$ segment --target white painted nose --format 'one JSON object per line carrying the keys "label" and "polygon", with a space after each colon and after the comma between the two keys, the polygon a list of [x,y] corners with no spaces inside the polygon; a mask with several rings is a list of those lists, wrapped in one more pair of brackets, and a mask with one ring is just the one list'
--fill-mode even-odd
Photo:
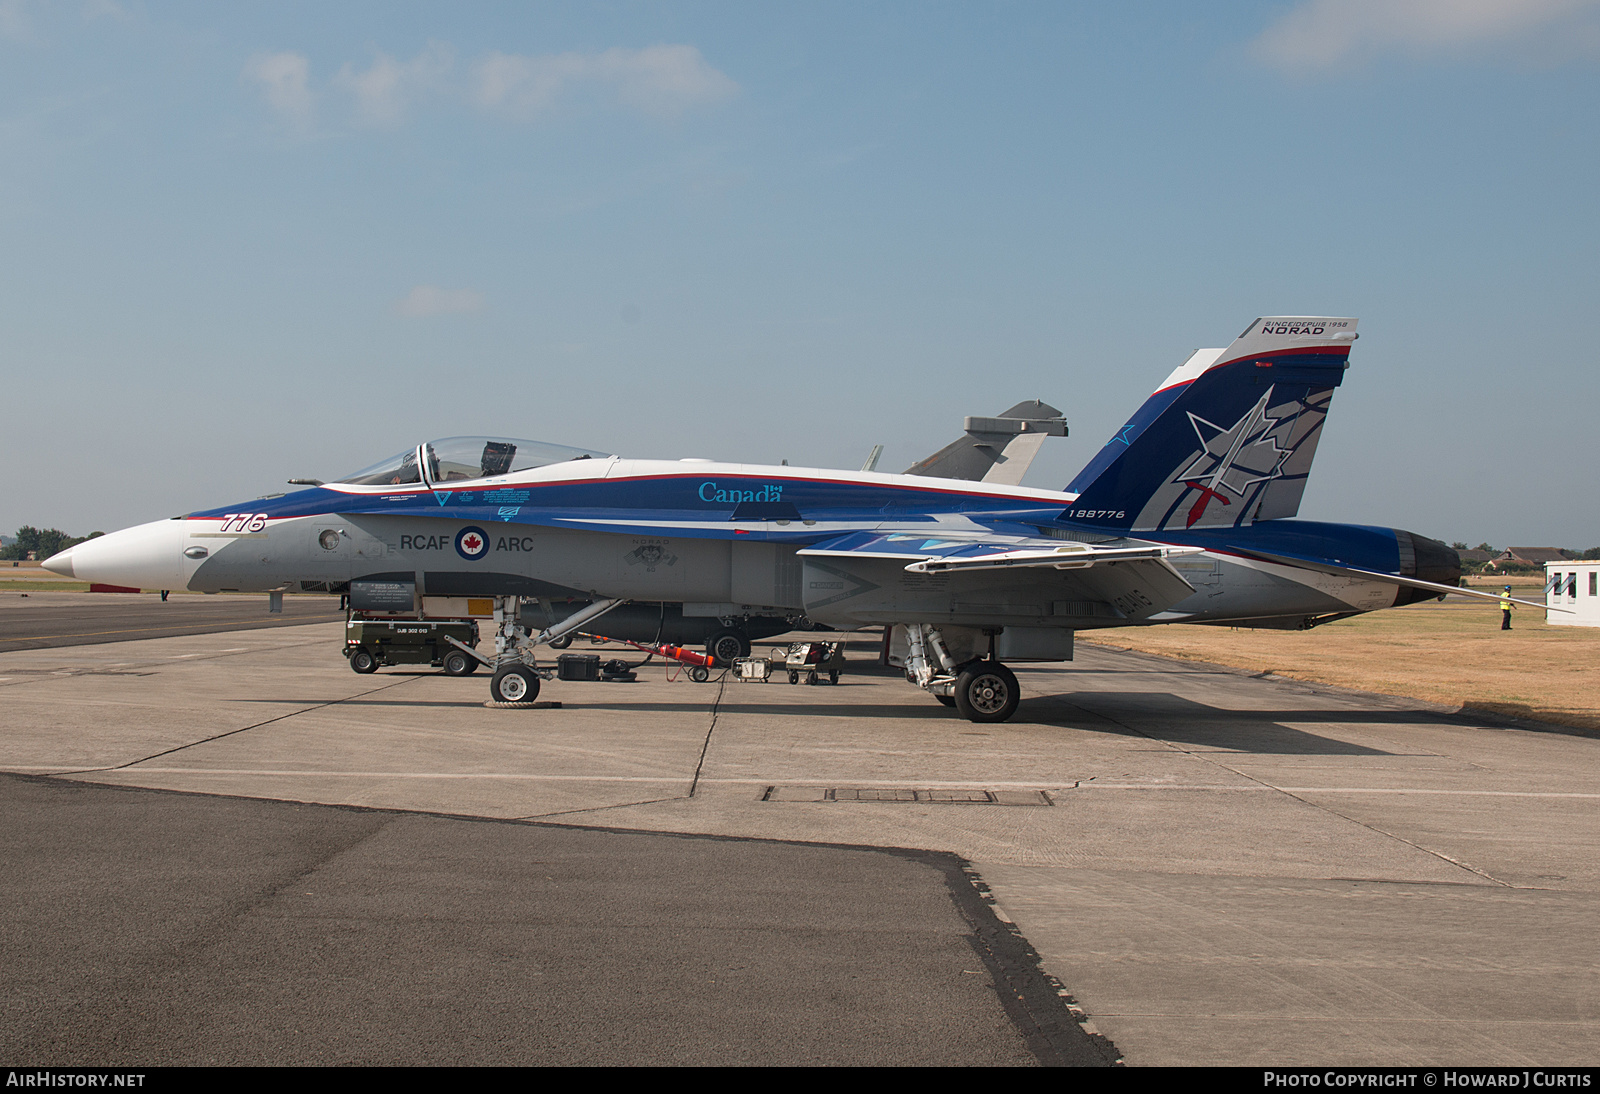
{"label": "white painted nose", "polygon": [[47,559],[42,565],[45,569],[77,580],[149,589],[181,589],[186,587],[182,553],[184,542],[185,521],[163,520],[134,527],[86,541]]}

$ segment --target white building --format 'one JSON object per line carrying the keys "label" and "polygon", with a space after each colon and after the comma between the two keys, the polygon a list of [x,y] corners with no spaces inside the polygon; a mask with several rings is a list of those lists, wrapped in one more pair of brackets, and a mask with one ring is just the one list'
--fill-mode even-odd
{"label": "white building", "polygon": [[1563,611],[1547,611],[1547,622],[1554,625],[1571,625],[1600,627],[1600,561],[1546,562],[1546,607],[1567,609]]}

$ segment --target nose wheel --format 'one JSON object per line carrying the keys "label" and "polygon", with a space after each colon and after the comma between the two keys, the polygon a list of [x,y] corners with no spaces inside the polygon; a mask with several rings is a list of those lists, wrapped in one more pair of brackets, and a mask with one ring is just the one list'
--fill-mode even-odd
{"label": "nose wheel", "polygon": [[490,684],[491,694],[495,702],[514,703],[532,702],[538,696],[540,685],[539,677],[527,667],[519,664],[503,667],[495,671]]}

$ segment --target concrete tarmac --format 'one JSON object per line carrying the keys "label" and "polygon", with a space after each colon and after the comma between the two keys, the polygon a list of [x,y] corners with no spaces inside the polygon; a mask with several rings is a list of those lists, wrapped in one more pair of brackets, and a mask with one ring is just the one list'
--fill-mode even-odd
{"label": "concrete tarmac", "polygon": [[[1087,1020],[1131,1064],[1592,1065],[1600,1035],[1600,948],[1594,940],[1600,888],[1600,740],[1491,725],[1405,702],[1083,646],[1076,665],[1020,670],[1025,699],[1016,720],[996,727],[968,724],[892,675],[867,669],[834,687],[675,681],[652,665],[636,684],[546,684],[560,710],[487,710],[487,680],[392,670],[360,678],[338,656],[339,626],[322,625],[0,654],[0,769],[51,779],[268,799],[256,809],[301,802],[594,827],[601,842],[651,838],[614,830],[726,837],[752,851],[735,865],[707,861],[723,902],[745,891],[774,892],[757,921],[826,882],[825,855],[873,855],[859,848],[914,848],[964,859]],[[454,855],[401,840],[365,876],[385,876],[400,897]],[[1036,1000],[994,1045],[1009,1058],[1051,1020]],[[860,875],[890,880],[910,861],[943,880],[945,860],[879,856],[897,865]],[[813,874],[784,864],[793,842],[822,844]],[[502,862],[545,853],[532,842],[496,851]],[[764,976],[773,1014],[784,1008],[782,977]],[[752,1021],[767,1007],[759,990],[736,1003]],[[845,1026],[870,1019],[852,1003],[835,1015]],[[800,887],[773,891],[767,878],[793,875]],[[890,882],[854,883],[875,902]],[[51,855],[23,848],[25,864]]]}
{"label": "concrete tarmac", "polygon": [[32,590],[20,593],[6,588],[0,580],[0,652],[116,642],[138,639],[300,625],[344,617],[337,596],[315,595],[285,596],[282,614],[269,614],[266,595],[174,593],[164,602],[156,592],[129,594]]}

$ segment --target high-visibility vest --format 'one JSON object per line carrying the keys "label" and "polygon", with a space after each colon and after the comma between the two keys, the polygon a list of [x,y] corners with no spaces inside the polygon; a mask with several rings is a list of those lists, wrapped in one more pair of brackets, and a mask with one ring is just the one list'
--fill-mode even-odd
{"label": "high-visibility vest", "polygon": [[1509,595],[1502,594],[1499,601],[1501,611],[1512,611],[1513,602]]}

